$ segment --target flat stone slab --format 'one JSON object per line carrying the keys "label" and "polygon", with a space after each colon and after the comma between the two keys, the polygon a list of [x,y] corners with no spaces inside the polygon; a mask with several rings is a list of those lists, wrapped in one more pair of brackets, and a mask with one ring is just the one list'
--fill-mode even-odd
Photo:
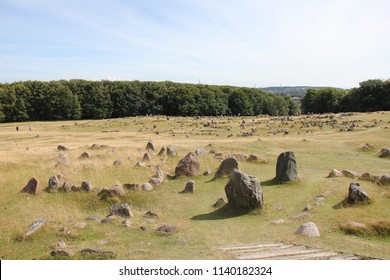
{"label": "flat stone slab", "polygon": [[294,244],[286,244],[282,242],[274,242],[276,243],[248,244],[228,245],[218,248],[232,256],[232,259],[245,260],[258,260],[262,259],[267,260],[352,260],[373,259],[366,257],[353,254],[349,254],[335,251],[327,250]]}

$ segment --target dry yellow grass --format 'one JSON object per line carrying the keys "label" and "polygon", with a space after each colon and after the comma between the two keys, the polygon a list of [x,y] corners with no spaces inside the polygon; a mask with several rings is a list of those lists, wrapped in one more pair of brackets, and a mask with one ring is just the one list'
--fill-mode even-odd
{"label": "dry yellow grass", "polygon": [[[383,147],[390,147],[390,112],[370,114],[355,114],[351,116],[333,116],[338,122],[334,128],[326,124],[321,128],[317,126],[302,127],[303,122],[326,122],[331,118],[296,117],[292,120],[265,117],[227,118],[213,118],[214,122],[211,126],[207,124],[208,118],[180,118],[150,117],[107,120],[85,121],[14,123],[0,124],[0,206],[0,245],[1,259],[18,259],[49,258],[50,251],[60,241],[67,242],[67,249],[76,253],[75,258],[83,258],[77,253],[85,247],[102,248],[116,252],[118,259],[219,259],[227,257],[218,249],[219,245],[273,241],[290,242],[381,258],[390,259],[390,236],[355,236],[347,234],[339,228],[344,222],[353,221],[370,224],[390,220],[390,190],[368,182],[360,183],[375,201],[368,206],[336,210],[331,207],[346,197],[349,183],[358,179],[340,178],[326,178],[331,168],[347,169],[379,175],[390,174],[390,160],[378,158],[376,153]],[[194,194],[179,194],[190,177],[166,180],[163,185],[150,192],[130,191],[117,201],[128,202],[135,215],[129,228],[123,226],[120,219],[111,224],[102,224],[98,221],[84,221],[87,215],[107,216],[110,203],[99,200],[96,193],[49,193],[42,191],[36,196],[19,193],[30,178],[36,177],[44,189],[50,176],[61,174],[68,180],[77,185],[89,179],[96,188],[110,187],[114,184],[135,183],[142,184],[154,175],[154,166],[159,164],[165,172],[172,173],[179,159],[198,147],[222,153],[224,157],[234,153],[253,154],[267,159],[267,163],[251,163],[244,159],[239,160],[239,168],[246,173],[260,178],[264,192],[265,208],[245,215],[237,216],[228,216],[215,210],[211,205],[220,197],[225,197],[224,188],[228,179],[221,179],[211,182],[212,175],[195,177],[196,189]],[[276,158],[283,151],[294,150],[298,164],[299,183],[275,185],[269,182],[275,175]],[[151,159],[150,167],[143,168],[135,167],[136,162],[142,160],[148,139],[153,141],[157,153],[161,147],[171,145],[179,151],[179,157],[165,159],[150,153]],[[317,224],[321,233],[321,238],[311,239],[297,237],[294,233],[301,223],[311,220]],[[314,204],[315,197],[326,192],[325,200],[311,210],[307,220],[293,220],[291,216],[302,211],[305,206]],[[27,239],[21,238],[33,221],[40,217],[48,218],[48,222],[44,227]],[[220,162],[211,154],[200,156],[202,172],[209,168],[216,169]],[[159,226],[166,223],[176,225],[180,230],[172,235],[159,235],[154,230]],[[69,165],[61,167],[55,167],[60,152],[69,156]],[[149,209],[160,216],[153,222],[142,217]],[[357,126],[356,130],[339,132],[340,128],[350,125],[354,119]],[[374,151],[364,152],[360,148],[367,142],[375,146]],[[65,236],[58,231],[62,227],[70,228],[71,234]],[[82,152],[89,152],[90,159],[78,159]],[[87,226],[82,229],[75,227],[76,222],[86,222]],[[57,150],[58,145],[65,145],[70,150],[62,152]],[[92,144],[108,145],[104,148],[90,149]],[[113,162],[119,158],[122,162],[121,166],[113,168]],[[284,218],[285,224],[275,225],[272,221]],[[140,230],[140,226],[147,227],[147,231]],[[242,133],[253,133],[245,138]],[[243,118],[246,124],[242,126]]]}

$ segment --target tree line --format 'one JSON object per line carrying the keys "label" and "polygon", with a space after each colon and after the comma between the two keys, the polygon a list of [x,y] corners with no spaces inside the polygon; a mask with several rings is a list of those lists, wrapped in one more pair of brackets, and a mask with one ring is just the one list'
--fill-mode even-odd
{"label": "tree line", "polygon": [[349,112],[362,112],[385,111],[390,111],[390,80],[373,79],[361,82],[358,87],[350,90],[344,90],[332,88],[308,89],[301,101],[301,109],[303,113],[326,113]]}
{"label": "tree line", "polygon": [[38,81],[25,81],[12,83],[0,84],[0,121],[6,122],[64,120],[113,118],[150,115],[187,116],[256,115],[264,114],[273,115],[296,115],[300,113],[299,105],[289,97],[284,97],[254,88],[178,83],[168,82],[113,81],[61,80],[48,82]]}

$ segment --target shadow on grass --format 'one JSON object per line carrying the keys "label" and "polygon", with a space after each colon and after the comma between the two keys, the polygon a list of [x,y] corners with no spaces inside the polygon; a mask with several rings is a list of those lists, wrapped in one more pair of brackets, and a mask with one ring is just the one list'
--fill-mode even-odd
{"label": "shadow on grass", "polygon": [[216,220],[227,219],[236,217],[244,215],[252,211],[250,210],[239,210],[233,209],[227,204],[212,212],[204,214],[197,215],[192,217],[191,220]]}
{"label": "shadow on grass", "polygon": [[260,183],[261,186],[272,186],[281,185],[276,178],[276,177],[269,180],[261,182]]}

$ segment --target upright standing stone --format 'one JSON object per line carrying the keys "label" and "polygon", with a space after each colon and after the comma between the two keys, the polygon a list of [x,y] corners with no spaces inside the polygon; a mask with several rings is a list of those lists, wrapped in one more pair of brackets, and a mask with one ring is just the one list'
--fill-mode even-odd
{"label": "upright standing stone", "polygon": [[181,159],[175,169],[175,176],[196,176],[200,174],[200,163],[195,153],[189,152],[185,157]]}
{"label": "upright standing stone", "polygon": [[230,157],[223,160],[220,165],[214,176],[214,180],[215,179],[223,177],[227,177],[231,175],[235,169],[238,169],[238,164],[237,160],[233,157]]}
{"label": "upright standing stone", "polygon": [[167,148],[167,156],[169,157],[173,157],[178,155],[176,148],[169,146]]}
{"label": "upright standing stone", "polygon": [[27,193],[35,195],[38,193],[39,189],[39,181],[37,179],[33,178],[31,178],[27,184],[20,192],[23,193]]}
{"label": "upright standing stone", "polygon": [[55,191],[59,190],[60,186],[60,184],[59,180],[57,176],[52,176],[51,178],[50,176],[48,183],[48,187],[45,189],[50,192],[51,191]]}
{"label": "upright standing stone", "polygon": [[84,191],[88,192],[92,191],[93,187],[92,188],[92,183],[89,181],[83,181],[81,185],[81,189]]}
{"label": "upright standing stone", "polygon": [[264,204],[263,199],[263,194],[261,189],[260,182],[257,178],[246,174],[242,172],[237,169],[235,169],[230,177],[228,182],[225,188],[225,192],[227,197],[228,203],[233,209],[249,210],[257,208],[263,208]]}
{"label": "upright standing stone", "polygon": [[288,182],[292,182],[297,180],[297,165],[295,156],[293,152],[292,151],[288,151],[280,154],[277,160],[276,171],[276,177],[277,181],[281,183]]}
{"label": "upright standing stone", "polygon": [[152,151],[156,150],[154,148],[153,142],[150,140],[149,140],[146,146],[146,150],[148,151],[152,150]]}
{"label": "upright standing stone", "polygon": [[369,202],[371,199],[368,195],[362,188],[358,183],[351,183],[349,187],[348,199],[348,203],[351,204],[355,204],[359,202]]}
{"label": "upright standing stone", "polygon": [[195,189],[195,181],[193,180],[191,180],[187,182],[183,191],[181,192],[186,193],[193,193]]}

